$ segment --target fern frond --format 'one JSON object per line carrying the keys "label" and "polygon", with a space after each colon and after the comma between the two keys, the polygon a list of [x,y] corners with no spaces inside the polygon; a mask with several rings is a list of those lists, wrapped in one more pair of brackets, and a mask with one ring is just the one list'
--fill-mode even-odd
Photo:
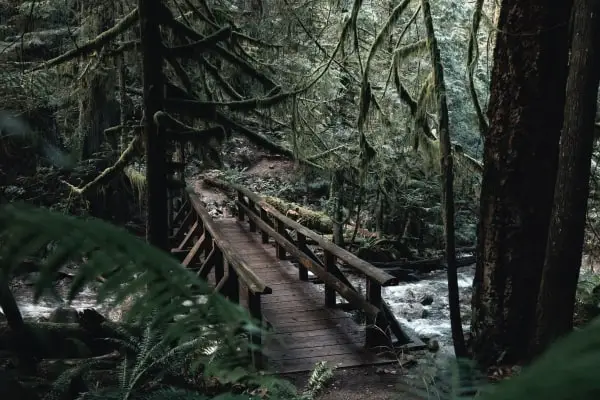
{"label": "fern frond", "polygon": [[[35,285],[36,300],[50,287],[64,262],[72,260],[81,263],[71,284],[68,298],[71,302],[86,285],[93,283],[99,275],[107,276],[97,289],[97,302],[107,301],[116,305],[126,298],[133,298],[133,304],[126,314],[126,321],[140,320],[149,322],[140,341],[124,336],[124,345],[147,357],[137,370],[123,372],[126,381],[140,374],[156,360],[155,354],[164,352],[165,343],[184,343],[197,338],[205,338],[207,344],[222,343],[221,354],[227,349],[228,354],[234,355],[232,365],[245,360],[239,354],[246,355],[244,339],[238,333],[240,328],[245,326],[260,330],[242,306],[231,303],[218,294],[214,294],[207,284],[168,255],[150,246],[123,230],[102,221],[93,219],[83,220],[57,213],[24,205],[7,205],[0,208],[0,258],[5,275],[10,276],[24,259],[46,248],[49,243],[54,243],[50,255],[40,268],[39,278]],[[205,296],[206,302],[196,302],[198,295]],[[173,316],[182,316],[173,321]],[[212,361],[203,359],[201,363]]]}
{"label": "fern frond", "polygon": [[318,394],[331,379],[333,376],[335,368],[330,367],[327,363],[322,361],[317,363],[312,371],[305,388],[303,395],[304,398],[311,400]]}

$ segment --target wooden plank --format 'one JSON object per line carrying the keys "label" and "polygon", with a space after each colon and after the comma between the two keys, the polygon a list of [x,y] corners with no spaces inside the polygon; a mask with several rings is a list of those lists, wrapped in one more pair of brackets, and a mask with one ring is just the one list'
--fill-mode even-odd
{"label": "wooden plank", "polygon": [[185,249],[189,242],[195,234],[200,233],[201,233],[201,228],[200,230],[198,229],[199,225],[199,221],[196,221],[192,226],[183,239],[177,248],[177,250],[181,250]]}
{"label": "wooden plank", "polygon": [[351,319],[351,317],[344,315],[336,315],[331,313],[327,313],[326,310],[316,310],[311,312],[299,313],[296,315],[291,316],[286,313],[282,313],[277,320],[277,326],[284,326],[293,324],[302,325],[309,322],[316,323],[319,321],[330,321],[334,322],[339,319]]}
{"label": "wooden plank", "polygon": [[326,271],[313,260],[305,256],[294,244],[290,242],[277,232],[271,228],[258,217],[249,212],[245,205],[241,203],[237,206],[244,208],[249,218],[253,219],[260,229],[268,232],[271,237],[275,238],[278,243],[285,248],[286,252],[288,252],[293,256],[297,257],[304,266],[333,288],[343,297],[351,303],[355,304],[367,314],[376,315],[380,312],[377,307],[369,303],[361,296],[356,292],[346,286],[337,278]]}
{"label": "wooden plank", "polygon": [[283,349],[284,351],[298,349],[303,349],[312,347],[315,342],[322,346],[331,345],[338,345],[355,344],[360,347],[364,341],[364,336],[357,335],[354,337],[347,336],[326,334],[326,335],[307,338],[303,337],[299,337],[287,338],[287,340],[282,340],[280,337],[274,338],[267,343],[272,352],[276,352],[279,349]]}
{"label": "wooden plank", "polygon": [[199,250],[202,246],[204,241],[204,234],[194,245],[191,249],[187,256],[185,258],[182,263],[182,265],[187,266],[190,264],[190,263],[196,256]]}
{"label": "wooden plank", "polygon": [[[365,328],[354,321],[351,316],[337,308],[324,308],[323,291],[313,284],[299,279],[298,267],[288,261],[277,261],[276,250],[272,245],[262,243],[261,235],[249,233],[247,225],[242,225],[233,218],[224,218],[213,221],[236,253],[243,258],[249,268],[272,290],[272,294],[261,298],[261,310],[264,321],[272,326],[272,331],[267,333],[264,338],[264,350],[268,360],[269,369],[282,369],[282,371],[303,370],[310,370],[317,361],[329,360],[343,367],[389,362],[366,352],[363,346],[365,338]],[[246,292],[242,292],[242,297],[247,298]],[[247,215],[251,214],[245,210]],[[261,226],[257,223],[259,230]]]}
{"label": "wooden plank", "polygon": [[212,218],[203,206],[199,198],[195,195],[190,195],[189,199],[193,208],[204,223],[204,228],[209,231],[213,239],[227,260],[229,265],[235,270],[240,280],[251,290],[257,294],[267,294],[272,292],[271,288],[266,285],[252,270],[243,258],[238,254],[237,250],[226,237]]}
{"label": "wooden plank", "polygon": [[[243,200],[243,196],[254,202],[256,206],[268,212],[268,214],[288,227],[300,233],[316,242],[319,247],[331,253],[336,257],[345,262],[354,269],[366,275],[383,286],[398,285],[398,279],[343,249],[295,221],[282,214],[272,206],[266,202],[259,196],[242,186],[229,183],[213,179],[205,178],[211,182],[217,182],[217,187],[230,187],[238,192],[238,202],[243,205],[245,213],[251,212]],[[260,227],[260,224],[254,219],[255,224]],[[270,237],[274,237],[271,233],[267,231]],[[237,208],[240,209],[239,203]]]}
{"label": "wooden plank", "polygon": [[320,356],[324,357],[338,355],[351,355],[360,354],[364,349],[358,344],[352,343],[321,345],[318,343],[309,348],[293,349],[286,348],[284,351],[279,353],[275,352],[268,354],[270,360],[274,361],[287,360],[297,360],[303,358],[311,358]]}
{"label": "wooden plank", "polygon": [[275,373],[291,373],[312,371],[317,362],[325,361],[339,368],[346,368],[367,365],[378,365],[393,364],[397,363],[397,360],[390,360],[377,358],[375,357],[371,358],[348,355],[329,355],[331,356],[320,357],[320,356],[308,358],[289,360],[272,361],[270,369]]}
{"label": "wooden plank", "polygon": [[313,320],[306,323],[301,325],[297,324],[289,324],[285,325],[278,323],[273,329],[276,334],[281,334],[299,332],[307,333],[312,332],[314,336],[316,331],[334,331],[343,332],[344,330],[342,327],[338,326],[334,323],[327,324],[320,321],[316,324]]}

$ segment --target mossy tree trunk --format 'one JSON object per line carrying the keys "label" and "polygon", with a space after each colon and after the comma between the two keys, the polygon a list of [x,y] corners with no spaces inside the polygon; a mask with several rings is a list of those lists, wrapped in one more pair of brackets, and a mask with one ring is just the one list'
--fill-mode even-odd
{"label": "mossy tree trunk", "polygon": [[[79,138],[78,143],[80,160],[88,159],[101,150],[101,147],[105,140],[104,130],[119,123],[119,113],[118,104],[115,99],[115,80],[114,68],[108,68],[101,62],[97,65],[93,62],[86,62],[80,85],[81,95],[79,103]],[[93,38],[114,25],[114,8],[111,3],[96,0],[94,1],[84,2],[82,6],[87,20],[83,27],[83,36],[87,39]]]}
{"label": "mossy tree trunk", "polygon": [[538,302],[537,330],[532,347],[535,355],[541,353],[554,341],[572,330],[575,298],[581,264],[588,199],[589,195],[591,162],[594,139],[594,125],[597,106],[598,87],[600,76],[600,2],[596,0],[575,0],[573,7],[572,26],[573,32],[569,65],[569,74],[566,89],[566,101],[564,117],[564,126],[561,137],[557,177],[554,195],[554,206],[550,224],[545,260]]}
{"label": "mossy tree trunk", "polygon": [[478,237],[477,261],[474,285],[471,347],[476,360],[484,367],[498,362],[519,363],[527,356],[534,327],[537,299],[548,234],[558,159],[558,147],[563,118],[569,44],[568,29],[572,1],[530,0],[526,2],[515,0],[506,0],[501,4],[494,57],[488,114],[490,128],[484,139],[484,168],[480,200],[481,210]]}
{"label": "mossy tree trunk", "polygon": [[166,161],[167,141],[165,137],[154,120],[154,115],[163,108],[164,94],[164,86],[162,44],[162,40],[159,22],[162,11],[162,0],[138,0],[138,5],[140,24],[143,77],[144,138],[146,151],[147,215],[147,239],[149,243],[164,250],[168,250],[169,246]]}
{"label": "mossy tree trunk", "polygon": [[343,171],[335,170],[332,175],[330,200],[333,202],[333,210],[331,218],[333,222],[333,239],[334,243],[343,248],[344,246],[344,223],[345,225],[343,208],[344,200],[344,182]]}
{"label": "mossy tree trunk", "polygon": [[442,190],[441,196],[442,216],[444,228],[445,259],[447,267],[448,281],[448,295],[452,336],[455,353],[457,357],[466,357],[467,353],[462,326],[457,275],[456,251],[455,244],[455,215],[454,192],[454,165],[449,128],[449,117],[443,67],[440,52],[435,34],[429,0],[422,0],[421,5],[427,34],[428,46],[430,51],[437,102],[437,113],[439,134],[441,182]]}

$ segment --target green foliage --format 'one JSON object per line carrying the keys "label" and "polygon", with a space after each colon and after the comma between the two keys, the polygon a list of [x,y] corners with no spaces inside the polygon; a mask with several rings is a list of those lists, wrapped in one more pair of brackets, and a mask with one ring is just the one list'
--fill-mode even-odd
{"label": "green foliage", "polygon": [[586,322],[600,314],[600,275],[589,271],[581,271],[576,294],[575,313],[576,322]]}
{"label": "green foliage", "polygon": [[583,329],[575,331],[565,338],[557,342],[530,367],[524,369],[522,373],[499,384],[490,394],[483,396],[481,400],[504,400],[525,399],[533,396],[545,399],[559,400],[578,399],[597,399],[600,395],[600,381],[597,376],[600,365],[600,319],[596,319]]}
{"label": "green foliage", "polygon": [[[127,310],[126,319],[131,325],[144,327],[140,336],[116,324],[112,327],[119,332],[123,339],[112,339],[126,356],[119,366],[119,386],[95,388],[81,395],[79,399],[209,399],[237,399],[243,397],[229,393],[226,388],[234,386],[245,388],[248,393],[243,398],[252,398],[252,389],[259,388],[275,399],[312,399],[331,376],[332,370],[324,364],[318,364],[304,393],[300,394],[287,382],[275,377],[258,373],[251,368],[245,332],[260,329],[244,309],[214,293],[207,284],[170,257],[120,229],[95,219],[84,220],[45,210],[23,205],[5,205],[0,208],[0,262],[4,276],[12,276],[26,257],[46,252],[45,262],[41,265],[39,278],[35,283],[36,300],[53,286],[54,278],[63,264],[69,260],[79,261],[80,266],[71,284],[67,300],[73,300],[86,285],[92,284],[100,274],[107,277],[98,287],[98,302],[107,301],[117,305],[127,298],[134,299],[131,308]],[[81,378],[101,361],[92,359],[64,373],[57,380],[45,400],[60,400],[73,380]],[[191,389],[199,380],[215,380],[226,392],[215,397],[207,396]]]}
{"label": "green foliage", "polygon": [[334,370],[328,366],[326,362],[319,362],[312,371],[306,386],[306,388],[302,394],[300,400],[310,400],[314,398],[324,386],[333,376]]}

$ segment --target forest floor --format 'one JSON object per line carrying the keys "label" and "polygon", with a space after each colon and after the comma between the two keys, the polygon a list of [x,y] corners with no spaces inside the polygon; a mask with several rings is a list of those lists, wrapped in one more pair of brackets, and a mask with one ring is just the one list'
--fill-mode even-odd
{"label": "forest floor", "polygon": [[[410,393],[409,386],[403,378],[403,372],[394,366],[382,367],[367,366],[365,367],[347,368],[335,370],[333,378],[316,397],[316,400],[390,400],[394,399],[413,400],[419,400],[424,398]],[[298,373],[282,376],[295,384],[299,388],[305,387],[309,377],[310,373]]]}

